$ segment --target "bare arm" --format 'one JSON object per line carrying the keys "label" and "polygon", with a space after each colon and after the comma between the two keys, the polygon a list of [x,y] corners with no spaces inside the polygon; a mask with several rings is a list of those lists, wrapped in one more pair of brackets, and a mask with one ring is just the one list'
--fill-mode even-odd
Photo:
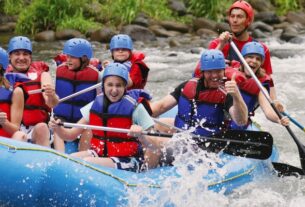
{"label": "bare arm", "polygon": [[[78,135],[79,135],[85,130],[81,128],[64,128],[63,126],[59,126],[60,121],[59,119],[55,120],[52,117],[49,123],[49,127],[55,131],[59,137],[66,141],[72,141],[76,139]],[[87,124],[87,121],[83,118],[76,123],[79,124]]]}
{"label": "bare arm", "polygon": [[59,101],[59,97],[56,95],[55,90],[54,84],[53,84],[51,75],[47,72],[43,72],[41,78],[41,88],[44,89],[43,96],[46,103],[50,108],[54,108],[58,103]]}
{"label": "bare arm", "polygon": [[278,110],[281,112],[284,112],[284,108],[283,104],[279,101],[277,99],[276,91],[274,86],[272,87],[270,87],[270,97],[273,102],[275,105],[275,106],[277,109]]}
{"label": "bare arm", "polygon": [[10,109],[10,113],[11,121],[10,121],[6,119],[5,123],[2,124],[2,125],[6,132],[10,133],[8,134],[13,134],[17,131],[19,130],[22,119],[24,107],[24,97],[23,92],[21,88],[17,87],[18,88],[14,89],[12,97],[12,103]]}
{"label": "bare arm", "polygon": [[229,39],[232,38],[232,35],[227,31],[223,32],[222,32],[219,37],[219,43],[216,47],[215,49],[222,50],[226,44],[227,42],[228,44]]}
{"label": "bare arm", "polygon": [[246,125],[248,121],[248,109],[240,93],[236,83],[235,80],[236,75],[234,74],[231,81],[227,81],[225,84],[225,88],[228,94],[230,94],[233,98],[233,104],[231,108],[230,106],[229,112],[234,122],[241,126],[244,125]]}
{"label": "bare arm", "polygon": [[267,119],[275,123],[278,123],[284,125],[284,126],[288,126],[289,124],[289,119],[288,117],[284,117],[281,119],[279,119],[279,118],[275,112],[266,98],[261,91],[258,96],[258,99],[260,106],[262,109]]}
{"label": "bare arm", "polygon": [[174,107],[177,103],[176,99],[171,95],[168,95],[166,96],[160,100],[152,103],[151,106],[152,112],[153,112],[152,116],[155,117],[156,117],[165,112],[169,110]]}

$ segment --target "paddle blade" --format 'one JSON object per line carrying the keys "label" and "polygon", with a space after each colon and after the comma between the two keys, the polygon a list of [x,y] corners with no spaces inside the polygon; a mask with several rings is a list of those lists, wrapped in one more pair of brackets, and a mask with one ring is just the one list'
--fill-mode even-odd
{"label": "paddle blade", "polygon": [[299,177],[300,175],[303,176],[305,175],[305,172],[301,169],[297,167],[282,163],[280,163],[272,162],[274,168],[278,174],[279,177],[290,176],[292,176]]}
{"label": "paddle blade", "polygon": [[[212,141],[208,148],[208,150],[215,152],[222,150],[226,153],[235,156],[239,156],[249,158],[260,159],[262,160],[267,159],[271,156],[272,152],[273,139],[270,133],[266,132],[258,131],[231,130],[230,130],[218,134],[213,137],[220,139],[217,141]],[[221,141],[219,140],[224,139],[228,141]]]}

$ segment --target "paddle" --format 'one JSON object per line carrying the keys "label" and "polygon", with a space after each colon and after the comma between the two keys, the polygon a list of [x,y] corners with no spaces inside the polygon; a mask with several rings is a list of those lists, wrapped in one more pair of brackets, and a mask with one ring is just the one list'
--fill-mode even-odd
{"label": "paddle", "polygon": [[279,176],[294,176],[298,177],[298,175],[305,175],[304,171],[301,169],[294,166],[288,165],[289,164],[279,163],[274,162],[272,163],[274,168],[278,173]]}
{"label": "paddle", "polygon": [[[268,93],[264,90],[262,85],[256,76],[243,57],[233,41],[230,41],[230,44],[236,53],[246,69],[251,75],[252,77],[255,81],[260,90],[266,98],[277,115],[281,120],[282,116],[275,106]],[[285,126],[287,130],[293,139],[296,144],[298,148],[302,170],[305,174],[305,147],[298,139],[292,131],[290,127],[289,126]]]}
{"label": "paddle", "polygon": [[97,83],[99,84],[96,84],[90,87],[84,89],[75,93],[60,99],[59,102],[60,103],[61,103],[67,100],[82,94],[90,91],[97,88],[102,86],[102,83]]}
{"label": "paddle", "polygon": [[[245,146],[243,145],[247,145],[247,140],[243,139],[248,136],[251,136],[251,139],[253,139],[252,143],[259,141],[267,142],[267,140],[260,140],[266,138],[263,136],[272,136],[268,133],[264,132],[233,130],[229,130],[216,135],[216,137],[222,136],[221,140],[216,140],[221,142],[219,143],[213,143],[210,145],[208,150],[216,152],[216,150],[222,149],[225,147],[222,142],[220,141],[225,140],[229,141],[233,139],[234,141],[233,143],[238,143],[236,142],[236,137],[242,137],[239,143],[240,145],[233,144],[229,145],[225,151],[225,152],[238,156],[242,156],[250,158],[262,159],[264,155],[266,160],[271,155],[272,151],[272,141],[271,141],[267,138],[265,139],[268,139],[268,149],[263,149],[260,145],[260,147],[253,145],[245,150]],[[168,128],[177,130],[179,132],[185,132],[185,130],[179,128],[163,122],[155,118],[153,118],[154,121],[159,124],[168,127]],[[256,157],[252,155],[255,151],[262,154],[261,157]],[[199,137],[193,134],[192,134],[190,135],[194,138]],[[237,153],[241,153],[237,151],[242,151],[242,155]],[[246,153],[250,153],[247,156]]]}
{"label": "paddle", "polygon": [[28,91],[28,94],[31,95],[44,92],[44,89],[34,89],[36,90],[32,90]]}
{"label": "paddle", "polygon": [[[207,137],[192,135],[192,139],[200,145],[205,145],[203,144],[209,143],[208,150],[214,152],[218,152],[222,150],[226,153],[231,155],[257,159],[265,159],[269,158],[272,152],[272,148],[273,140],[272,136],[268,132],[246,131],[234,130],[230,130],[213,136],[211,137]],[[131,131],[129,129],[125,129],[108,127],[90,125],[70,123],[65,122],[58,124],[65,127],[72,127],[97,130],[110,131],[122,133],[128,133]],[[163,137],[171,137],[174,135],[170,134],[157,132],[157,133],[153,132],[143,131],[142,133],[143,135]]]}
{"label": "paddle", "polygon": [[[101,87],[101,84],[103,83],[99,83],[94,85],[90,87],[89,87],[77,92],[62,98],[59,101],[59,103],[61,103],[67,100],[75,97],[82,94],[90,91],[97,88]],[[28,95],[29,93],[30,95],[44,92],[44,90],[42,89],[34,89],[36,90],[32,90],[28,91]]]}
{"label": "paddle", "polygon": [[303,131],[305,132],[305,127],[301,125],[298,121],[293,118],[286,112],[282,112],[282,114],[286,116],[299,128]]}

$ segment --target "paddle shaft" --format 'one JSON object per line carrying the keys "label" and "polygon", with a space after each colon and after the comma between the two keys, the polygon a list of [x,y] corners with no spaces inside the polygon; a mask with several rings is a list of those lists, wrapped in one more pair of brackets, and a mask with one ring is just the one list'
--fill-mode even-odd
{"label": "paddle shaft", "polygon": [[[93,125],[79,124],[64,122],[63,122],[59,124],[65,127],[71,127],[87,129],[96,130],[108,131],[122,133],[130,133],[130,130],[128,129],[116,128],[110,127],[106,127]],[[142,131],[142,134],[145,135],[153,136],[166,137],[172,137],[172,134],[160,133],[153,133],[145,131]]]}
{"label": "paddle shaft", "polygon": [[299,128],[303,131],[305,132],[305,127],[301,125],[298,121],[293,118],[286,112],[282,112],[282,114],[286,116]]}
{"label": "paddle shaft", "polygon": [[[101,87],[101,83],[99,83],[97,84],[92,86],[84,89],[82,90],[65,97],[60,99],[59,102],[60,103],[61,103],[67,100],[75,97],[82,94],[90,91],[99,87]],[[32,90],[28,91],[28,94],[31,95],[44,92],[44,89],[34,89],[36,90]]]}
{"label": "paddle shaft", "polygon": [[65,97],[60,99],[59,102],[60,103],[61,103],[67,100],[75,97],[82,94],[90,91],[94,89],[98,88],[102,86],[102,83],[99,83],[94,85],[90,87],[89,87],[77,92]]}
{"label": "paddle shaft", "polygon": [[28,91],[28,94],[31,95],[44,92],[44,89],[34,89],[36,90],[32,90]]}
{"label": "paddle shaft", "polygon": [[[116,128],[111,127],[107,127],[92,125],[80,124],[65,122],[63,122],[58,125],[61,125],[65,127],[71,127],[87,129],[96,130],[108,131],[122,133],[130,133],[130,130],[128,129]],[[246,145],[269,146],[266,144],[258,142],[246,141],[245,141],[230,139],[221,138],[211,137],[206,137],[194,135],[192,135],[192,139],[193,138],[204,141],[208,141],[227,142],[231,142]],[[145,135],[151,136],[166,137],[170,138],[174,135],[172,134],[156,132],[158,133],[154,132],[142,131],[142,134]]]}
{"label": "paddle shaft", "polygon": [[[270,97],[266,90],[265,91],[262,85],[244,58],[238,49],[233,41],[231,39],[230,44],[236,53],[246,69],[251,75],[252,77],[255,81],[260,90],[266,98],[277,115],[281,120],[282,116],[280,112],[278,111]],[[290,127],[289,126],[285,126],[287,130],[293,139],[296,144],[298,148],[300,159],[301,165],[304,172],[305,170],[305,148],[304,146],[298,139],[292,131]]]}
{"label": "paddle shaft", "polygon": [[[255,142],[248,142],[237,140],[233,140],[221,138],[209,137],[205,137],[197,135],[190,133],[190,135],[194,138],[201,139],[207,141],[205,140],[210,140],[224,142],[232,142],[242,144],[255,144],[259,145],[261,143]],[[168,127],[168,128],[177,130],[179,132],[188,132],[175,126],[170,125],[159,120],[155,118],[153,118],[153,120],[161,125]],[[264,145],[263,143],[262,145]]]}

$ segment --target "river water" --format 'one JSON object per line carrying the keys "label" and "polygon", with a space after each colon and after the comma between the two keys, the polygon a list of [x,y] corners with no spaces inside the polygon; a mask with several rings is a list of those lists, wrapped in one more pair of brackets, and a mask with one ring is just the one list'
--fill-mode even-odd
{"label": "river water", "polygon": [[[300,180],[293,177],[279,179],[278,178],[250,183],[243,186],[227,196],[220,194],[203,191],[199,188],[190,188],[188,193],[180,193],[175,191],[176,195],[174,197],[176,206],[235,206],[239,207],[250,206],[280,206],[284,207],[289,206],[304,206],[305,200],[305,180]],[[272,63],[274,72],[273,77],[275,81],[278,99],[283,102],[286,107],[286,111],[303,125],[305,125],[305,107],[304,109],[305,95],[304,91],[305,85],[305,55],[303,48],[305,48],[305,44],[298,44],[280,43],[276,40],[270,39],[266,42],[272,52],[292,50],[298,51],[292,57],[281,59],[272,56]],[[147,89],[153,96],[153,100],[157,100],[170,92],[180,83],[190,78],[200,55],[191,53],[189,48],[180,48],[174,49],[167,47],[155,47],[147,46],[145,47],[141,44],[135,44],[135,49],[142,51],[147,55],[145,61],[151,69],[147,85]],[[273,135],[275,143],[279,150],[280,158],[281,162],[297,166],[300,166],[297,148],[292,138],[284,127],[267,121],[262,113],[259,109],[255,116],[254,120],[260,124],[264,130],[268,130]],[[52,43],[34,43],[34,60],[42,60],[46,61],[50,64],[52,73],[54,74],[55,66],[52,58],[63,49],[63,42],[56,42]],[[106,45],[94,42],[95,57],[99,58],[103,60],[110,59],[109,51],[106,49]],[[305,133],[291,123],[291,127],[296,136],[305,144]],[[134,207],[137,203],[137,197],[131,198]],[[158,206],[165,205],[161,201]]]}
{"label": "river water", "polygon": [[[189,206],[263,206],[304,206],[305,200],[305,180],[301,180],[294,178],[286,178],[284,179],[277,179],[248,184],[237,190],[228,197],[216,196],[210,195],[204,196],[205,192],[202,192],[204,199],[197,197],[195,192],[192,193],[194,202],[186,204]],[[304,53],[305,44],[299,44],[279,43],[277,40],[271,39],[266,42],[272,52],[284,52],[289,50],[296,51],[292,57],[281,59],[272,56],[273,76],[275,81],[278,99],[284,104],[287,112],[300,123],[304,126],[305,122],[304,116],[305,112],[305,92],[303,91],[305,87],[305,69],[304,65],[305,51]],[[151,68],[151,72],[147,89],[153,93],[155,99],[157,99],[172,91],[174,87],[183,81],[191,77],[194,68],[200,56],[199,54],[191,54],[189,49],[174,50],[169,48],[157,49],[159,48],[147,48],[143,51],[147,54],[147,62]],[[297,148],[292,138],[284,127],[273,123],[267,120],[261,110],[258,110],[254,119],[263,129],[268,131],[273,135],[275,143],[279,150],[280,158],[280,162],[287,163],[300,167],[300,163]],[[291,127],[298,139],[305,143],[305,132],[304,132],[291,123]],[[186,205],[181,199],[181,206]]]}

